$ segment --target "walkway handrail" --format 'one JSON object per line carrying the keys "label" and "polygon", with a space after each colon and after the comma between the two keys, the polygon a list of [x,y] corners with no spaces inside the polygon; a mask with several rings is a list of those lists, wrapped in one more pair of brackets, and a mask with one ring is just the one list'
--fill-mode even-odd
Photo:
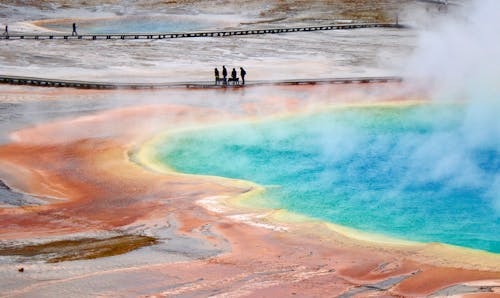
{"label": "walkway handrail", "polygon": [[0,35],[0,40],[103,40],[120,39],[124,40],[133,39],[167,39],[182,38],[205,37],[222,37],[248,35],[275,34],[283,33],[306,32],[333,30],[342,30],[368,28],[407,28],[403,25],[394,23],[356,23],[354,24],[320,25],[316,26],[298,27],[268,28],[270,29],[261,28],[233,30],[211,31],[181,32],[153,33],[131,33],[87,34],[73,35],[70,33],[18,33],[6,35]]}
{"label": "walkway handrail", "polygon": [[[130,83],[108,82],[98,82],[75,80],[68,80],[20,76],[0,75],[0,84],[27,85],[45,87],[61,87],[85,89],[148,89],[171,88],[223,88],[242,87],[242,85],[231,86],[219,85],[215,85],[213,81],[174,82],[162,83]],[[336,78],[303,79],[256,81],[247,82],[244,86],[286,85],[303,85],[326,84],[368,83],[376,83],[401,82],[403,78],[395,76],[388,76],[386,77],[358,77]]]}

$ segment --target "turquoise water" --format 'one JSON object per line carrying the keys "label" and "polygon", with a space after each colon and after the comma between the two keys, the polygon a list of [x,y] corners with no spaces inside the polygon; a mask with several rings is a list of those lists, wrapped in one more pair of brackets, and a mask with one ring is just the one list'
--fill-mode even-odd
{"label": "turquoise water", "polygon": [[211,28],[210,23],[177,17],[176,18],[158,17],[116,17],[118,18],[103,19],[65,20],[60,22],[43,24],[43,27],[53,30],[71,32],[73,22],[77,23],[77,32],[81,34],[101,34],[128,33],[153,33],[180,32],[193,31]]}
{"label": "turquoise water", "polygon": [[469,142],[463,125],[466,113],[462,105],[415,105],[409,106],[344,108],[311,115],[254,123],[241,124],[175,134],[164,139],[157,147],[157,158],[180,172],[245,179],[267,186],[266,197],[271,208],[283,208],[302,214],[365,231],[379,233],[403,239],[426,242],[440,242],[500,253],[500,211],[494,206],[498,199],[498,183],[500,179],[500,148],[493,143],[483,145]]}

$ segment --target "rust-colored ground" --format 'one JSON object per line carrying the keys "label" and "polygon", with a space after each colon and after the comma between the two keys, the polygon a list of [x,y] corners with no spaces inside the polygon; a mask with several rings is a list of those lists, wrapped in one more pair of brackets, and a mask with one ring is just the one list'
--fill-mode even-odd
{"label": "rust-colored ground", "polygon": [[[221,244],[228,243],[230,248],[218,256],[186,262],[128,268],[127,272],[147,277],[141,286],[158,296],[184,295],[201,297],[218,294],[227,297],[244,296],[267,297],[333,297],[343,294],[360,297],[375,296],[406,296],[421,297],[457,284],[481,280],[480,285],[498,285],[500,278],[499,257],[490,255],[479,256],[480,261],[459,261],[460,255],[445,257],[440,249],[434,256],[432,247],[402,247],[369,243],[348,238],[325,228],[320,223],[286,224],[287,232],[257,227],[233,220],[224,213],[210,212],[199,205],[197,200],[217,196],[235,196],[252,191],[252,186],[215,178],[155,173],[132,162],[129,157],[132,149],[159,131],[192,125],[204,124],[305,109],[318,104],[317,98],[309,100],[275,98],[241,106],[244,114],[204,108],[170,105],[155,105],[118,109],[94,115],[37,126],[13,133],[15,142],[0,147],[0,175],[12,187],[44,197],[54,197],[61,201],[42,206],[0,209],[0,239],[15,240],[49,236],[69,236],[83,232],[108,231],[136,223],[162,221],[166,215],[173,216],[179,224],[178,234],[201,238],[210,243]],[[492,286],[487,289],[491,293],[478,293],[475,297],[493,297],[499,288]],[[37,286],[19,288],[19,293],[36,294]],[[346,87],[333,87],[325,91],[337,94]],[[381,96],[381,100],[398,100],[397,96]],[[304,90],[312,90],[317,87],[289,87]],[[132,295],[120,292],[118,285],[115,294]],[[166,276],[159,281],[153,276]],[[199,233],[206,229],[210,233]]]}

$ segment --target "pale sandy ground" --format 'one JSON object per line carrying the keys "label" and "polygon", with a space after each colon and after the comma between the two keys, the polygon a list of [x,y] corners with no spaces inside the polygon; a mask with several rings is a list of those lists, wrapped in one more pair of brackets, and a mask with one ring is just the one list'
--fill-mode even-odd
{"label": "pale sandy ground", "polygon": [[415,36],[411,31],[405,31],[389,29],[362,29],[354,31],[329,31],[313,33],[301,33],[284,35],[277,39],[274,35],[240,37],[234,38],[205,38],[127,42],[119,41],[86,43],[87,50],[82,50],[82,42],[56,43],[48,41],[29,42],[15,41],[0,44],[2,69],[5,74],[101,81],[144,82],[205,81],[212,80],[214,67],[221,67],[224,63],[229,69],[243,66],[248,72],[247,80],[258,80],[310,78],[323,78],[345,76],[373,76],[398,74],[397,66],[409,55]]}
{"label": "pale sandy ground", "polygon": [[[349,76],[395,75],[399,73],[399,67],[408,56],[415,45],[416,30],[363,29],[354,31],[334,31],[310,33],[222,38],[217,39],[207,38],[126,42],[120,41],[82,42],[14,41],[0,44],[1,74],[42,76],[57,78],[136,82],[141,81],[194,81],[211,79],[214,67],[224,64],[231,67],[243,66],[248,70],[248,80]],[[209,19],[215,22],[215,28],[260,27],[276,27],[296,25],[330,24],[334,22],[373,21],[393,22],[397,14],[408,23],[415,23],[416,16],[425,10],[424,6],[411,1],[380,0],[376,1],[255,1],[234,2],[230,1],[183,1],[164,3],[132,1],[126,5],[118,5],[116,1],[102,3],[94,9],[91,0],[84,3],[56,1],[36,2],[27,7],[25,2],[8,1],[2,4],[9,13],[7,19],[20,20],[10,24],[10,30],[36,31],[33,26],[27,26],[26,21],[50,18],[93,17],[109,17],[119,15],[165,15],[172,14]],[[116,12],[127,6],[127,12]]]}

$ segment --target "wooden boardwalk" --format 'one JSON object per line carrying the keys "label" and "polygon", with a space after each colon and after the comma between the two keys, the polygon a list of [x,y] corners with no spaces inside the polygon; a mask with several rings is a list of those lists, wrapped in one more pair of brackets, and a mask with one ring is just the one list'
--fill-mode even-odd
{"label": "wooden boardwalk", "polygon": [[425,3],[440,5],[444,5],[445,6],[449,5],[454,6],[459,6],[459,4],[452,2],[451,2],[447,0],[417,0],[417,1]]}
{"label": "wooden boardwalk", "polygon": [[5,35],[0,35],[0,40],[110,40],[119,39],[123,40],[154,39],[167,39],[182,38],[205,37],[219,37],[238,36],[251,35],[274,34],[300,32],[307,32],[333,30],[342,30],[368,28],[404,28],[404,25],[392,23],[361,23],[357,24],[327,25],[319,26],[299,27],[264,29],[249,29],[239,30],[217,31],[180,32],[166,33],[126,33],[104,34],[84,34],[72,36],[71,33],[64,34],[58,33],[20,33]]}
{"label": "wooden boardwalk", "polygon": [[67,80],[43,78],[16,76],[12,76],[0,75],[0,84],[27,85],[42,87],[60,87],[86,89],[149,89],[172,88],[238,88],[246,86],[286,85],[304,85],[327,84],[341,84],[364,83],[378,83],[399,82],[403,81],[401,77],[362,77],[340,78],[306,79],[288,80],[248,81],[245,85],[228,86],[224,85],[215,85],[214,81],[182,82],[160,83],[124,83],[98,82],[74,80]]}

